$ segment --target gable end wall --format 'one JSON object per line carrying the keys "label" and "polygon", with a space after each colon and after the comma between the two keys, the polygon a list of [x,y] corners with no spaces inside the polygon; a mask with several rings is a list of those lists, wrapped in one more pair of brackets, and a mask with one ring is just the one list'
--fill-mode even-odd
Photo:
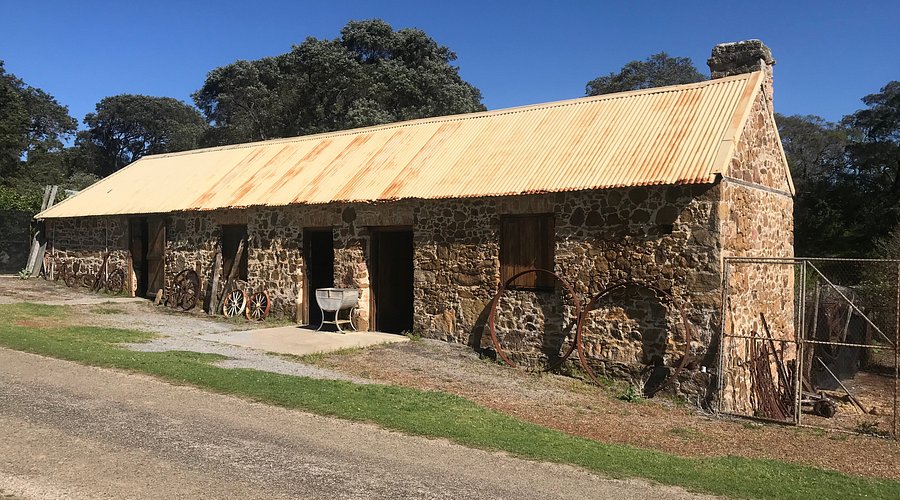
{"label": "gable end wall", "polygon": [[[722,198],[719,206],[723,257],[794,257],[793,236],[793,201],[787,166],[784,161],[767,93],[760,92],[747,121],[730,163],[729,171],[722,181]],[[734,263],[729,265],[725,283],[726,295],[725,333],[735,335],[765,335],[760,317],[763,313],[774,338],[794,339],[794,266],[790,264],[748,263]],[[726,411],[744,414],[754,414],[751,402],[749,364],[745,362],[751,355],[749,340],[728,339],[722,343],[725,361],[720,373],[724,376],[722,407]],[[796,357],[793,344],[779,343],[783,358],[787,363]]]}

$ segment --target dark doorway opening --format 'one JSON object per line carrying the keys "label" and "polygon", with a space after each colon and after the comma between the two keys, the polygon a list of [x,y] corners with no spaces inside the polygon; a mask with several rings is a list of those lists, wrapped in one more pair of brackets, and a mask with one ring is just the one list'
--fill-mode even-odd
{"label": "dark doorway opening", "polygon": [[305,229],[303,234],[304,252],[304,258],[306,265],[306,273],[305,302],[308,306],[307,311],[307,324],[317,326],[322,322],[321,311],[316,303],[314,290],[318,288],[328,288],[334,286],[334,246],[332,229]]}
{"label": "dark doorway opening", "polygon": [[132,266],[135,281],[137,285],[135,293],[137,297],[143,297],[147,296],[148,286],[148,264],[147,260],[148,244],[147,236],[148,234],[148,224],[146,218],[131,218],[129,221],[129,248],[131,256]]}
{"label": "dark doorway opening", "polygon": [[245,242],[244,243],[240,260],[237,264],[238,268],[235,277],[240,280],[248,280],[248,257],[249,249],[247,227],[246,225],[222,225],[222,239],[223,273],[229,273],[235,263],[234,260],[241,241]]}
{"label": "dark doorway opening", "polygon": [[371,242],[372,292],[372,315],[375,330],[390,333],[413,332],[413,232],[408,229],[378,229],[373,230]]}
{"label": "dark doorway opening", "polygon": [[165,221],[160,217],[140,217],[129,219],[129,246],[136,285],[135,296],[153,298],[157,291],[165,287],[165,244],[166,240]]}

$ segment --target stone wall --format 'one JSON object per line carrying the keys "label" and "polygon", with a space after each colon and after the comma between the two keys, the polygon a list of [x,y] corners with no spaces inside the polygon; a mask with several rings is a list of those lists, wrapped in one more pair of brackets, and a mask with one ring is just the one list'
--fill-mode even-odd
{"label": "stone wall", "polygon": [[[793,202],[788,170],[781,153],[766,93],[761,92],[752,110],[732,161],[728,176],[722,183],[722,199],[720,207],[722,229],[723,257],[793,257]],[[774,338],[792,340],[794,336],[794,266],[790,263],[731,263],[725,287],[727,296],[725,333],[740,336],[765,335],[760,314],[764,316]],[[757,341],[726,337],[722,346],[724,352],[722,408],[730,412],[754,415],[756,411],[751,393],[750,364],[753,348],[760,346]],[[796,346],[791,342],[775,342],[787,364],[796,358]]]}
{"label": "stone wall", "polygon": [[126,276],[130,276],[130,261],[127,249],[127,219],[123,217],[86,217],[70,219],[53,219],[46,222],[48,240],[47,251],[51,257],[64,264],[71,270],[76,264],[80,275],[87,273],[95,276],[101,267],[105,253],[110,252],[108,263],[109,270],[120,268],[126,272]]}
{"label": "stone wall", "polygon": [[[719,323],[719,256],[717,209],[720,185],[645,187],[512,197],[279,207],[258,207],[239,210],[171,214],[166,217],[166,279],[184,269],[198,269],[204,290],[209,284],[223,224],[247,224],[249,287],[266,289],[272,298],[274,315],[294,318],[306,308],[304,290],[303,228],[333,228],[335,256],[335,285],[361,288],[358,317],[363,328],[369,325],[369,227],[406,226],[414,233],[414,331],[424,336],[481,347],[488,345],[484,332],[489,303],[500,283],[499,226],[502,215],[555,213],[554,270],[567,279],[584,302],[609,283],[631,278],[683,298],[698,334],[691,351],[702,356]],[[598,371],[635,374],[656,356],[670,364],[682,349],[679,313],[668,303],[647,295],[647,290],[635,289],[615,296],[592,314],[584,335]],[[501,304],[499,322],[505,347],[513,358],[526,365],[539,367],[570,343],[574,332],[574,301],[559,289],[547,292],[510,292]],[[72,253],[96,259],[108,245],[126,249],[126,218],[60,220],[56,246]]]}
{"label": "stone wall", "polygon": [[[720,193],[718,185],[633,188],[488,199],[444,201],[423,204],[416,213],[416,329],[429,336],[479,347],[489,344],[484,330],[490,301],[499,285],[499,219],[504,214],[555,213],[555,271],[572,284],[584,302],[613,282],[629,279],[660,289],[684,301],[697,337],[690,351],[701,359],[720,322],[720,255],[717,210]],[[684,350],[680,314],[669,301],[655,298],[647,288],[635,287],[616,295],[591,314],[584,335],[595,371],[612,375],[636,378],[647,363],[660,356],[670,367]],[[538,367],[555,358],[571,341],[574,333],[574,302],[558,289],[552,292],[508,292],[499,307],[498,328],[504,349],[516,363]]]}

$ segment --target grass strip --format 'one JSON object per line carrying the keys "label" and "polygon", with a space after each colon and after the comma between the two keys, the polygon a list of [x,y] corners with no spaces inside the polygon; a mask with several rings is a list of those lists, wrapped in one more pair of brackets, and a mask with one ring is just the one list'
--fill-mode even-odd
{"label": "grass strip", "polygon": [[489,450],[504,451],[524,458],[577,465],[611,477],[640,477],[664,484],[681,486],[690,490],[740,498],[826,499],[831,498],[900,498],[900,482],[860,477],[777,461],[736,457],[688,458],[622,445],[605,444],[532,424],[477,405],[471,401],[448,393],[374,384],[361,385],[342,381],[320,380],[247,369],[224,369],[210,364],[222,356],[189,352],[136,352],[117,347],[118,343],[147,341],[154,336],[143,332],[101,327],[65,326],[64,320],[69,311],[63,307],[28,304],[0,305],[0,345],[14,349],[102,367],[111,367],[151,374],[172,382],[193,385],[221,393],[239,395],[258,401],[351,420],[370,422],[409,434],[448,439],[462,445]]}

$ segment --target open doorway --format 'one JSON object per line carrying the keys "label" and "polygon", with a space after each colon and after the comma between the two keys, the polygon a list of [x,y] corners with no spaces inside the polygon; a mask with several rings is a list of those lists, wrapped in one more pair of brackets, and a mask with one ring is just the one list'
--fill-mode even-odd
{"label": "open doorway", "polygon": [[164,220],[160,217],[139,217],[129,219],[129,247],[136,286],[135,296],[153,298],[158,290],[165,287],[165,247],[166,237]]}
{"label": "open doorway", "polygon": [[147,261],[148,243],[147,239],[148,229],[147,219],[143,217],[129,219],[129,248],[131,256],[131,262],[134,282],[136,282],[135,296],[139,297],[143,297],[147,296],[148,284],[147,280],[148,274],[148,265]]}
{"label": "open doorway", "polygon": [[305,229],[303,235],[304,258],[306,265],[306,285],[304,289],[304,301],[307,305],[306,324],[318,326],[322,321],[321,311],[316,303],[314,291],[318,288],[328,288],[334,286],[334,253],[333,232],[331,228]]}
{"label": "open doorway", "polygon": [[372,230],[371,249],[372,289],[372,310],[373,326],[375,330],[390,333],[411,332],[413,327],[413,231],[407,228],[378,228]]}

